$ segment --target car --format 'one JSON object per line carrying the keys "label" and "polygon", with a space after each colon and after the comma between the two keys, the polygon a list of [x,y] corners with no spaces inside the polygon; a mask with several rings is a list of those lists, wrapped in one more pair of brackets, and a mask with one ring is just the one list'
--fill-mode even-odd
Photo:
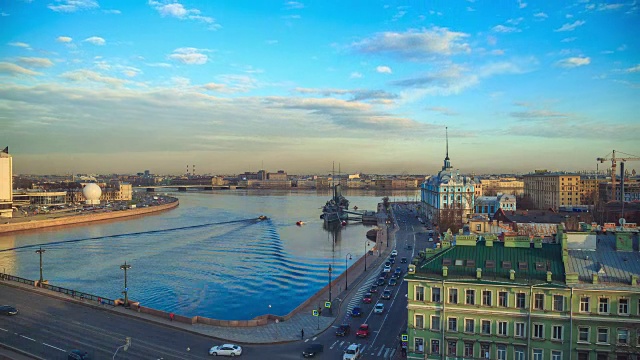
{"label": "car", "polygon": [[357,332],[356,333],[356,337],[358,337],[365,338],[369,336],[369,325],[367,324],[361,324]]}
{"label": "car", "polygon": [[385,272],[390,272],[391,270],[391,266],[389,265],[387,266],[386,264],[383,270]]}
{"label": "car", "polygon": [[384,311],[384,304],[382,303],[377,303],[374,308],[374,313],[378,314],[382,314]]}
{"label": "car", "polygon": [[392,249],[391,256],[397,256],[398,254],[398,252],[395,248],[393,251]]}
{"label": "car", "polygon": [[89,360],[90,358],[89,354],[86,351],[74,349],[75,350],[72,350],[68,353],[67,358],[69,360]]}
{"label": "car", "polygon": [[0,313],[1,313],[5,315],[14,315],[18,314],[18,310],[14,307],[9,305],[2,305],[4,306],[0,306]]}
{"label": "car", "polygon": [[360,345],[358,344],[351,344],[344,352],[343,356],[343,360],[353,360],[358,359],[361,355]]}
{"label": "car", "polygon": [[336,336],[347,336],[350,332],[350,325],[348,324],[341,324],[336,331]]}
{"label": "car", "polygon": [[370,289],[369,292],[372,293],[377,293],[378,291],[377,287],[379,286],[375,283],[373,284],[372,284]]}
{"label": "car", "polygon": [[219,355],[226,356],[238,356],[242,354],[242,349],[239,345],[229,344],[222,344],[224,345],[214,346],[209,350],[209,355],[213,355],[215,356]]}
{"label": "car", "polygon": [[389,260],[385,262],[385,267],[390,267],[392,264]]}
{"label": "car", "polygon": [[400,263],[407,263],[407,259],[408,258],[405,257],[401,258]]}
{"label": "car", "polygon": [[433,238],[429,238],[428,241],[429,242],[433,242]]}
{"label": "car", "polygon": [[392,265],[395,264],[395,257],[390,257],[389,259],[389,263]]}
{"label": "car", "polygon": [[389,281],[389,285],[392,286],[398,285],[397,284],[397,279],[395,278],[391,278]]}
{"label": "car", "polygon": [[399,267],[395,269],[394,274],[397,275],[401,275],[402,273],[402,269]]}
{"label": "car", "polygon": [[359,306],[355,306],[351,311],[351,316],[354,317],[360,317],[362,316],[362,312],[360,307]]}
{"label": "car", "polygon": [[372,301],[372,294],[370,293],[366,293],[363,297],[363,303],[370,304]]}
{"label": "car", "polygon": [[386,272],[382,271],[379,275],[380,278],[387,278],[389,274],[390,273]]}
{"label": "car", "polygon": [[381,299],[387,299],[385,300],[391,299],[392,293],[390,290],[384,290],[384,291],[381,296]]}
{"label": "car", "polygon": [[323,352],[323,348],[324,348],[323,344],[310,344],[302,353],[303,357],[307,358],[308,357],[313,357],[317,354]]}
{"label": "car", "polygon": [[376,281],[376,285],[381,286],[385,285],[386,282],[384,277],[381,277]]}

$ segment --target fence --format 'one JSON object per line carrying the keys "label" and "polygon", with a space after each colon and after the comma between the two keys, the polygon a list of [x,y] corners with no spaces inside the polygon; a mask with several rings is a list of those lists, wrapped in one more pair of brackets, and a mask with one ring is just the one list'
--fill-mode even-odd
{"label": "fence", "polygon": [[0,278],[4,280],[13,281],[29,285],[34,286],[35,282],[35,281],[27,279],[22,278],[15,276],[3,273],[0,273]]}

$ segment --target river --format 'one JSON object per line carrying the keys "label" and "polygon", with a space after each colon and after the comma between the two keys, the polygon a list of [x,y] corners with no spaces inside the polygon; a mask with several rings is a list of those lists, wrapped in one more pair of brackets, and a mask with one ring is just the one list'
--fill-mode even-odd
{"label": "river", "polygon": [[[0,236],[0,266],[6,273],[30,279],[39,279],[39,257],[35,252],[40,246],[47,251],[43,254],[43,274],[50,284],[110,298],[121,298],[124,287],[124,275],[120,267],[125,261],[132,267],[127,271],[129,298],[146,306],[187,316],[197,315],[224,320],[244,320],[268,313],[284,316],[328,283],[328,268],[331,264],[333,278],[344,272],[348,253],[353,257],[349,264],[364,255],[368,226],[353,222],[336,232],[324,231],[320,208],[331,196],[330,191],[234,190],[230,191],[182,192],[167,193],[180,199],[180,206],[173,210],[154,215],[118,221],[50,229]],[[378,191],[348,190],[343,193],[350,201],[350,206],[373,211],[384,196],[412,201],[419,196],[419,191],[386,192]],[[268,221],[255,221],[259,215],[267,215]],[[304,221],[305,225],[297,226],[296,221]]]}

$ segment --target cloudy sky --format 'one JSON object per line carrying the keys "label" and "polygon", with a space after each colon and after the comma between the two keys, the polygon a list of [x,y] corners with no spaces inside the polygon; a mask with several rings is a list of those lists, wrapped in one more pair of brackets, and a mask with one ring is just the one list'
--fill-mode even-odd
{"label": "cloudy sky", "polygon": [[449,131],[452,164],[464,172],[528,172],[539,168],[577,170],[596,169],[595,159],[614,150],[640,155],[640,5],[637,0],[597,1],[589,0],[559,1],[498,0],[436,1],[194,1],[13,0],[0,2],[0,147],[9,146],[16,173],[131,173],[148,169],[155,173],[184,174],[187,164],[195,165],[198,173],[235,173],[247,171],[283,169],[290,173],[326,173],[334,160],[345,172],[430,173],[440,170],[445,150],[445,125]]}

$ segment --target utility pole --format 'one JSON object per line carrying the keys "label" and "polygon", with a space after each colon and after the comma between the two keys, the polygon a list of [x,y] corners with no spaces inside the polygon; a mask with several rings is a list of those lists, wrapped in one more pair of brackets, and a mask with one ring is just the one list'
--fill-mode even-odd
{"label": "utility pole", "polygon": [[125,308],[129,306],[128,300],[128,296],[127,277],[127,270],[131,268],[131,265],[126,263],[126,260],[124,264],[120,266],[120,269],[124,270],[124,292],[123,290],[124,298],[124,304]]}
{"label": "utility pole", "polygon": [[39,254],[40,266],[40,277],[38,286],[41,287],[44,280],[43,279],[43,267],[42,254],[47,251],[41,248],[43,247],[40,247],[39,250],[34,251]]}

